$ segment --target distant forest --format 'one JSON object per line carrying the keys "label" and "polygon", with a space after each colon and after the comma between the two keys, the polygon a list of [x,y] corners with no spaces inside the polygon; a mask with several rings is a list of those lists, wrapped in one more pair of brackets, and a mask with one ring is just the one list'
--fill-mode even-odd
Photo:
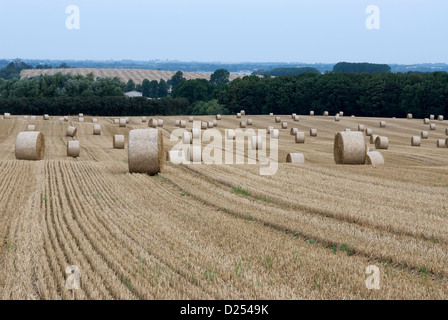
{"label": "distant forest", "polygon": [[[204,79],[186,80],[179,70],[170,81],[151,81],[145,80],[140,84],[122,82],[117,78],[93,78],[93,76],[77,76],[57,74],[53,76],[41,76],[30,79],[0,80],[0,114],[7,112],[14,114],[43,114],[62,115],[83,112],[87,114],[110,116],[126,115],[133,116],[143,115],[210,114],[233,114],[243,109],[249,114],[289,114],[293,113],[306,114],[313,109],[317,115],[329,110],[331,115],[343,110],[347,115],[383,117],[405,117],[408,112],[413,113],[415,118],[422,118],[432,114],[441,114],[448,115],[448,72],[420,73],[357,73],[329,72],[322,74],[314,72],[306,72],[292,76],[262,77],[253,75],[229,81],[229,72],[224,69],[217,69],[209,81]],[[142,90],[144,97],[128,98],[123,93],[132,89]]]}
{"label": "distant forest", "polygon": [[[72,60],[25,59],[21,60],[33,68],[48,68],[46,67],[57,68],[64,64],[74,68],[118,68],[141,69],[176,71],[180,70],[184,72],[213,72],[218,69],[225,69],[232,73],[241,73],[250,74],[255,71],[260,70],[272,70],[276,68],[295,68],[308,67],[317,69],[320,73],[331,72],[336,63],[308,63],[292,62],[288,63],[282,62],[251,62],[231,63],[209,62],[193,62],[171,61],[154,60],[148,61],[135,61],[131,60],[111,61],[98,61],[84,60],[86,61]],[[448,64],[442,63],[435,64],[423,63],[410,65],[389,64],[392,73],[400,72],[405,73],[410,71],[415,72],[425,72],[444,71],[448,72]],[[0,68],[3,68],[14,60],[0,59]]]}

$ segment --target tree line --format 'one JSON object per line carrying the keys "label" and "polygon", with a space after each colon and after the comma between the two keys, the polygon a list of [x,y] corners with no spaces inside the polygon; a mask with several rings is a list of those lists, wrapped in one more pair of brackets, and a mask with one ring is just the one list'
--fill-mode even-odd
{"label": "tree line", "polygon": [[128,85],[118,79],[104,78],[93,79],[93,76],[81,76],[61,75],[37,77],[33,79],[0,80],[0,113],[7,112],[15,114],[37,114],[41,113],[64,114],[81,112],[99,115],[155,115],[235,113],[243,109],[249,114],[289,114],[293,113],[306,114],[313,109],[317,115],[329,110],[331,115],[343,110],[348,115],[382,117],[403,117],[410,112],[416,117],[426,117],[430,114],[448,114],[448,72],[422,73],[353,73],[331,72],[321,74],[309,72],[294,76],[281,76],[273,78],[267,78],[251,75],[228,82],[228,71],[223,69],[216,71],[211,80],[200,79],[186,80],[180,71],[171,79],[160,86],[161,82],[154,83],[152,91],[158,93],[159,88],[168,86],[172,91],[159,99],[135,98],[127,98],[123,94]]}

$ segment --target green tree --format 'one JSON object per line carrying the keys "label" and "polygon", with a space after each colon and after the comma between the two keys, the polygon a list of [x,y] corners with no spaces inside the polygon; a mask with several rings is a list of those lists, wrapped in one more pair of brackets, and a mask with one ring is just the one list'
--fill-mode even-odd
{"label": "green tree", "polygon": [[217,69],[211,76],[210,78],[210,82],[216,86],[221,86],[227,83],[229,83],[229,79],[230,73],[225,69]]}
{"label": "green tree", "polygon": [[150,95],[150,81],[148,79],[144,79],[142,83],[142,95],[145,97],[149,97]]}
{"label": "green tree", "polygon": [[126,92],[133,91],[137,88],[136,87],[134,81],[131,79],[129,79],[126,85],[126,89],[125,90]]}
{"label": "green tree", "polygon": [[167,96],[168,94],[168,89],[169,87],[167,83],[164,79],[160,79],[158,86],[157,93],[159,98],[162,98]]}
{"label": "green tree", "polygon": [[186,98],[191,104],[197,101],[207,101],[212,99],[215,88],[215,86],[205,79],[192,79],[194,80],[189,80],[181,82],[174,90],[172,96],[175,98]]}
{"label": "green tree", "polygon": [[168,82],[168,86],[169,84],[172,88],[173,90],[182,82],[187,80],[183,77],[183,75],[182,71],[177,71],[173,76]]}
{"label": "green tree", "polygon": [[158,96],[158,87],[159,85],[157,81],[156,80],[152,80],[150,83],[149,88],[149,97],[152,98],[157,98]]}

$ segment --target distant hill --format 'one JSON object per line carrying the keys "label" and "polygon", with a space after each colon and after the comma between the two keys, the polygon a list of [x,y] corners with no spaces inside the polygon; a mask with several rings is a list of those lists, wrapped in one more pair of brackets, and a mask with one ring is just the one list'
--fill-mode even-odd
{"label": "distant hill", "polygon": [[[68,69],[28,69],[22,70],[20,74],[21,78],[31,78],[43,75],[54,75],[57,73],[77,75],[86,75],[93,72],[94,78],[101,77],[110,77],[112,78],[117,77],[125,83],[131,78],[136,83],[142,83],[143,79],[148,79],[150,81],[154,80],[158,81],[163,78],[166,81],[170,80],[176,72],[174,71],[149,70],[139,69],[106,69],[84,68],[70,68]],[[183,76],[188,80],[193,79],[204,79],[209,80],[212,73],[201,73],[183,72]],[[237,78],[243,77],[245,75],[234,74],[230,74],[229,79],[231,81]]]}

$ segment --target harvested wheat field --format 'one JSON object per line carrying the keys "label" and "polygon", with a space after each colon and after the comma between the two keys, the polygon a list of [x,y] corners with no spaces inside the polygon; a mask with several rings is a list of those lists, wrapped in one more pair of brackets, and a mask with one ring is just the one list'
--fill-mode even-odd
{"label": "harvested wheat field", "polygon": [[[280,118],[307,135],[304,144],[296,144],[293,136],[270,116],[223,116],[215,130],[238,129],[240,121],[253,120],[252,129],[267,129],[269,125],[279,130],[279,162],[277,174],[267,176],[259,175],[260,165],[237,165],[175,164],[166,162],[162,173],[153,176],[128,172],[128,138],[130,130],[149,127],[140,117],[131,117],[125,128],[113,123],[113,118],[97,117],[102,135],[93,135],[92,117],[85,115],[82,124],[73,116],[67,122],[53,119],[29,121],[12,114],[10,119],[0,120],[0,299],[429,299],[448,299],[448,148],[437,148],[436,139],[446,139],[447,121],[437,122],[437,128],[417,147],[411,146],[410,139],[429,127],[420,119],[392,119],[340,117],[338,123],[331,117],[301,115],[298,123],[285,114]],[[335,134],[348,128],[356,132],[360,124],[372,129],[373,134],[389,138],[389,148],[378,150],[384,158],[384,166],[335,164],[333,150]],[[15,160],[15,143],[19,132],[26,131],[30,123],[45,136],[45,155],[42,161]],[[186,131],[192,127],[188,116],[164,117],[163,133],[165,152],[178,143],[169,139],[177,120],[186,120]],[[67,266],[77,266],[80,272],[80,290],[67,290]],[[368,290],[366,268],[372,264],[379,268],[379,288]],[[80,144],[79,158],[67,157],[67,142],[76,139]],[[304,153],[305,164],[285,163],[288,153]],[[125,135],[125,149],[113,148],[113,135]],[[77,127],[76,137],[66,137],[67,126]],[[195,116],[194,121],[213,121],[213,116]],[[368,147],[374,152],[376,146],[363,134]],[[310,129],[317,129],[319,136],[309,137]],[[387,126],[380,129],[379,120],[387,120]],[[268,140],[262,151],[271,149],[268,134]]]}

